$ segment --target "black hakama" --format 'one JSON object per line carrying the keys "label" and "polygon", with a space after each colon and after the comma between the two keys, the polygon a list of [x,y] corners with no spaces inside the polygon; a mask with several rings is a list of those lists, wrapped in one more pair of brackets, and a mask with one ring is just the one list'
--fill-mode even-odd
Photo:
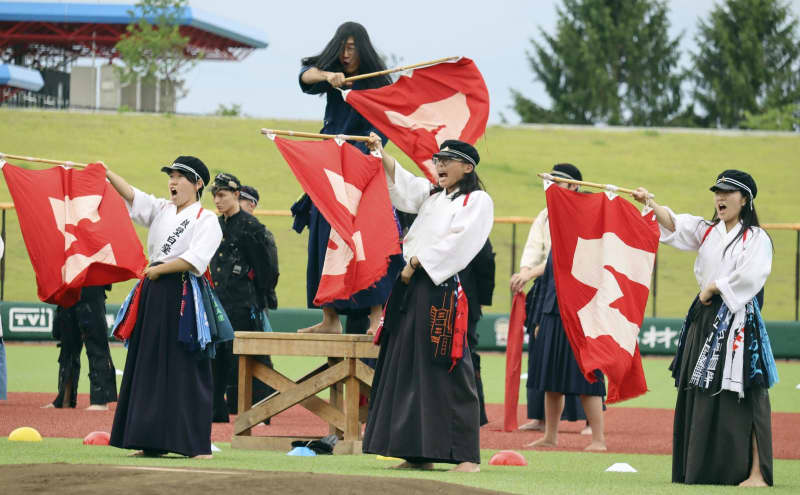
{"label": "black hakama", "polygon": [[[534,286],[529,292],[526,298],[526,321],[525,326],[529,334],[528,355],[528,377],[526,381],[527,403],[527,419],[532,419],[545,420],[544,405],[544,392],[536,390],[533,379],[534,371],[537,361],[537,356],[535,355],[534,336],[534,329],[536,325],[534,318],[534,310],[533,306],[535,295],[538,285],[534,284]],[[566,395],[561,420],[572,421],[587,420],[579,396],[575,395]]]}
{"label": "black hakama", "polygon": [[187,350],[178,342],[178,327],[181,298],[182,277],[179,272],[160,276],[155,282],[145,278],[142,286],[137,321],[128,343],[127,357],[109,444],[121,448],[142,450],[156,454],[171,452],[187,456],[210,454],[210,442],[212,418],[212,396],[213,384],[210,360]]}
{"label": "black hakama", "polygon": [[368,419],[363,442],[363,452],[401,458],[413,463],[434,462],[453,463],[480,462],[479,437],[479,404],[474,371],[469,350],[465,345],[463,357],[450,372],[450,362],[434,362],[431,338],[431,297],[437,290],[425,271],[418,270],[412,277],[408,286],[398,279],[387,304],[386,318],[381,337],[381,347],[373,381]]}
{"label": "black hakama", "polygon": [[537,281],[535,293],[531,306],[533,315],[528,324],[534,328],[539,325],[539,332],[532,344],[533,366],[529,368],[529,381],[528,386],[539,392],[556,392],[567,395],[582,395],[605,396],[604,377],[599,370],[593,371],[597,379],[593,384],[586,380],[576,361],[560,316],[555,284],[552,257],[552,252],[548,257],[544,273]]}
{"label": "black hakama", "polygon": [[534,390],[556,392],[567,395],[584,395],[605,396],[604,376],[599,370],[595,370],[596,381],[590,384],[583,375],[577,363],[559,315],[544,314],[541,319],[539,333],[533,344],[534,348],[535,362],[531,377]]}
{"label": "black hakama", "polygon": [[[752,461],[752,433],[756,435],[761,474],[768,485],[773,485],[773,466],[771,440],[771,408],[767,389],[757,386],[746,388],[744,398],[740,400],[737,393],[725,390],[718,393],[712,392],[720,389],[721,372],[716,373],[715,380],[707,391],[688,384],[694,368],[708,335],[714,331],[713,324],[723,300],[716,295],[709,306],[704,306],[696,300],[690,311],[691,323],[686,331],[684,347],[677,372],[678,392],[674,418],[672,482],[692,484],[713,484],[736,485],[749,477]],[[719,359],[720,363],[724,362],[725,350],[723,345]],[[745,347],[750,343],[745,339]]]}

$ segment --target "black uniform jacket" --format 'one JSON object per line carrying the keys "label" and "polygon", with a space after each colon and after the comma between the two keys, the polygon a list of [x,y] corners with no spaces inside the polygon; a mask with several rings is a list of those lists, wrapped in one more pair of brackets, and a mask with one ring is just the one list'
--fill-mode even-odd
{"label": "black uniform jacket", "polygon": [[277,308],[277,299],[275,291],[279,275],[277,249],[272,233],[252,215],[241,210],[229,218],[219,216],[219,222],[223,235],[221,243],[210,264],[212,278],[219,298],[226,309],[249,309],[255,307],[261,310],[267,308],[273,309]]}

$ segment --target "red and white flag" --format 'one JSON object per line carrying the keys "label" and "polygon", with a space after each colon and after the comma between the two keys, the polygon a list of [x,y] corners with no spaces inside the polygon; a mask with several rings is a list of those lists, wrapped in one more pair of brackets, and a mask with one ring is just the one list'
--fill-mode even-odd
{"label": "red and white flag", "polygon": [[79,300],[81,287],[108,284],[140,277],[148,262],[122,199],[105,178],[105,168],[99,164],[91,164],[84,170],[57,167],[44,170],[28,170],[11,165],[0,160],[0,164],[17,212],[23,237],[36,275],[39,299],[45,302],[70,307]]}
{"label": "red and white flag", "polygon": [[297,141],[275,138],[275,142],[302,187],[331,226],[331,231],[322,271],[322,277],[313,303],[318,305],[349,298],[356,293],[373,285],[386,274],[390,256],[401,252],[398,232],[394,218],[381,159],[371,155],[366,155],[349,143],[338,143],[334,140],[314,141]]}
{"label": "red and white flag", "polygon": [[474,62],[470,59],[463,57],[451,62],[445,62],[405,73],[393,84],[374,89],[343,91],[345,101],[384,134],[420,167],[428,179],[435,184],[437,175],[432,162],[432,155],[438,151],[441,143],[449,139],[455,139],[474,144],[485,132],[489,114],[489,94],[482,76]]}
{"label": "red and white flag", "polygon": [[637,339],[644,316],[659,237],[659,229],[652,211],[642,214],[629,202],[611,193],[585,194],[554,186],[552,182],[545,181],[545,185],[552,246],[553,265],[560,315],[576,359],[587,380],[595,381],[593,370],[600,369],[608,378],[608,404],[644,395],[647,388]]}

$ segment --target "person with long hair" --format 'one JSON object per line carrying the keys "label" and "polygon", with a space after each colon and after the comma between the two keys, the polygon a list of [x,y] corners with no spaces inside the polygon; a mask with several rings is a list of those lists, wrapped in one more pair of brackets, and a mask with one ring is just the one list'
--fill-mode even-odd
{"label": "person with long hair", "polygon": [[672,481],[676,483],[763,486],[773,485],[770,404],[768,389],[778,378],[769,340],[760,311],[763,302],[758,297],[771,271],[773,248],[771,238],[760,226],[754,203],[757,193],[756,183],[750,174],[737,170],[724,170],[710,189],[713,193],[714,214],[711,220],[687,214],[676,215],[672,210],[653,201],[646,189],[638,188],[633,195],[635,199],[653,209],[661,229],[661,242],[683,250],[697,251],[694,270],[700,292],[691,305],[680,335],[678,349],[671,367],[677,390],[674,420]]}
{"label": "person with long hair", "polygon": [[467,341],[468,323],[467,301],[457,275],[473,260],[486,243],[493,224],[493,204],[475,170],[481,157],[471,144],[455,140],[444,141],[434,159],[439,182],[434,188],[426,178],[413,175],[383,150],[379,137],[372,133],[370,145],[381,154],[392,204],[401,211],[418,215],[403,240],[403,257],[406,263],[386,305],[384,323],[375,338],[381,346],[372,386],[368,417],[363,443],[363,452],[406,459],[397,469],[432,469],[435,462],[456,464],[455,471],[478,472],[480,459],[479,440],[480,416],[475,374]]}
{"label": "person with long hair", "polygon": [[[367,78],[345,84],[346,77],[380,71],[386,68],[374,47],[364,26],[355,22],[344,22],[336,31],[333,37],[319,54],[303,58],[299,81],[301,89],[306,94],[325,95],[327,103],[321,133],[366,136],[373,132],[380,135],[383,145],[388,141],[374,127],[343,99],[340,89],[369,89],[381,87],[392,83],[388,75]],[[377,282],[374,287],[357,292],[350,299],[323,306],[323,319],[320,323],[297,331],[303,333],[342,333],[339,313],[348,315],[346,333],[373,333],[379,325],[382,307],[388,297],[394,279],[402,264],[399,256],[395,256],[390,264],[387,275]],[[295,219],[293,227],[299,234],[307,226],[309,230],[307,278],[307,303],[309,308],[316,308],[313,302],[319,286],[330,234],[330,225],[306,194],[291,207]],[[365,153],[369,152],[364,142],[351,142]]]}
{"label": "person with long hair", "polygon": [[[212,369],[209,356],[185,345],[182,313],[183,293],[189,276],[199,277],[205,272],[222,239],[219,223],[213,212],[203,209],[199,200],[210,178],[206,165],[198,158],[191,156],[180,156],[171,164],[160,169],[168,175],[167,187],[170,199],[158,198],[132,187],[125,179],[108,169],[106,175],[112,185],[125,201],[133,220],[149,229],[147,242],[150,264],[144,271],[139,291],[137,312],[126,317],[134,318],[135,324],[128,340],[127,356],[110,438],[110,445],[120,448],[137,450],[136,456],[160,456],[170,452],[190,457],[211,458],[212,393],[213,389]],[[200,333],[194,324],[195,318],[190,318],[188,332],[195,336]]]}

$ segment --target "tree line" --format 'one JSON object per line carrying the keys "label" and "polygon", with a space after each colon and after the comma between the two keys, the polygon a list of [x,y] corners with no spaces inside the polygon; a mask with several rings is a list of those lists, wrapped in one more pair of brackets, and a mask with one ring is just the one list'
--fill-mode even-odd
{"label": "tree line", "polygon": [[552,103],[546,109],[512,88],[513,108],[524,122],[540,123],[769,129],[800,131],[800,26],[785,0],[723,0],[715,4],[706,18],[699,19],[695,36],[696,50],[688,54],[689,67],[680,67],[681,50],[679,46],[683,33],[673,38],[669,36],[668,3],[664,0],[564,0],[557,8],[557,26],[552,34],[540,28],[541,41],[530,39],[532,49],[525,54],[535,79],[542,83]]}

